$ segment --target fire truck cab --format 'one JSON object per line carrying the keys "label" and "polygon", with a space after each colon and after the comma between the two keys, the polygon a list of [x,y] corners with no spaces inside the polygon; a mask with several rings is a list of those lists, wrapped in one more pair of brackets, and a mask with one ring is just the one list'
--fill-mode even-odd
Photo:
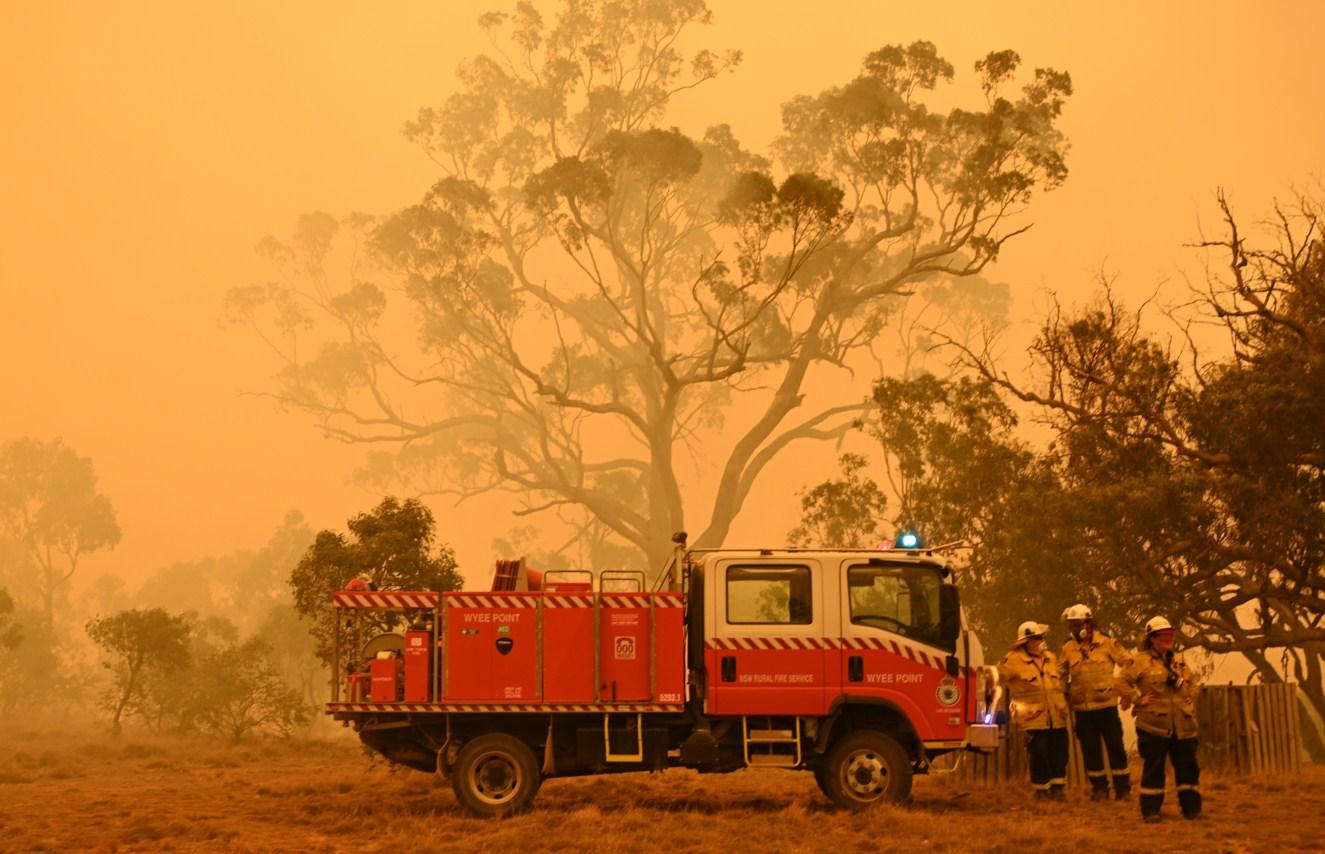
{"label": "fire truck cab", "polygon": [[[940,555],[922,550],[685,549],[683,541],[655,590],[646,590],[642,573],[567,573],[541,578],[518,562],[500,562],[496,590],[477,594],[357,590],[337,593],[337,678],[328,712],[356,729],[364,742],[397,763],[449,776],[459,801],[476,814],[498,816],[526,809],[547,777],[688,767],[703,772],[728,772],[752,766],[807,770],[836,805],[853,809],[908,797],[913,774],[928,772],[932,758],[956,750],[990,750],[998,743],[997,685],[963,616],[952,574]],[[382,632],[363,642],[365,623],[390,627],[386,613],[407,630]]]}

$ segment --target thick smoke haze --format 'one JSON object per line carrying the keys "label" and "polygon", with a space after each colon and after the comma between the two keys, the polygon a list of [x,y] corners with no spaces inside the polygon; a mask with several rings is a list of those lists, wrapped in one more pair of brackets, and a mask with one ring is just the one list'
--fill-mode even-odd
{"label": "thick smoke haze", "polygon": [[[431,163],[400,131],[404,122],[454,91],[456,63],[488,46],[475,20],[494,3],[65,3],[10,1],[0,37],[0,440],[58,437],[93,461],[125,535],[116,550],[90,556],[75,582],[114,572],[134,586],[160,565],[264,544],[290,509],[300,509],[315,528],[338,527],[381,497],[347,482],[362,451],[323,439],[304,415],[282,413],[264,397],[274,364],[246,330],[221,325],[226,290],[262,281],[269,273],[251,249],[265,234],[285,235],[306,211],[386,213],[417,200],[436,176]],[[908,4],[827,0],[811,5],[713,1],[714,24],[701,40],[745,55],[737,71],[676,100],[671,119],[691,135],[724,121],[746,145],[763,152],[778,131],[782,101],[850,79],[865,54],[885,44],[932,40],[968,87],[970,64],[990,50],[1013,48],[1029,63],[1068,70],[1075,86],[1061,126],[1072,144],[1066,185],[1035,200],[1028,219],[1035,225],[986,276],[1012,286],[1014,321],[1033,323],[1052,289],[1068,302],[1087,297],[1103,270],[1129,300],[1185,287],[1184,274],[1201,275],[1201,257],[1184,246],[1217,221],[1218,186],[1250,217],[1318,172],[1325,143],[1325,65],[1318,57],[1325,7],[1307,2],[1251,7],[1230,3],[1111,4],[1081,11],[1037,3]],[[500,498],[454,507],[434,502],[440,538],[452,544],[471,583],[487,578],[491,540],[517,524]],[[731,541],[780,541],[797,520],[793,491],[826,476],[798,455],[768,471],[763,498],[748,505]]]}

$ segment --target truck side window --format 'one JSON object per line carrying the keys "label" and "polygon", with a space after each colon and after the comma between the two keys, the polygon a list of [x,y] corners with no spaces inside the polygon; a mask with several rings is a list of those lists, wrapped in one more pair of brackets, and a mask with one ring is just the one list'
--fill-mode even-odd
{"label": "truck side window", "polygon": [[777,624],[804,625],[813,621],[810,568],[803,566],[729,566],[726,571],[726,615],[728,624]]}
{"label": "truck side window", "polygon": [[859,565],[847,568],[851,623],[887,630],[944,648],[952,645],[944,639],[940,624],[940,589],[942,582],[937,572],[929,568],[898,566]]}

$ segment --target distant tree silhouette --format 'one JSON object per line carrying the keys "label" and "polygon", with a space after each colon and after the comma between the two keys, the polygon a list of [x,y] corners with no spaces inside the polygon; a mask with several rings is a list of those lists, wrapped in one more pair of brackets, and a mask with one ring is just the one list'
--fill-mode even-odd
{"label": "distant tree silhouette", "polygon": [[9,442],[0,451],[0,528],[22,546],[37,569],[37,586],[48,631],[54,624],[54,604],[57,590],[70,580],[84,555],[105,548],[113,548],[122,536],[110,500],[97,491],[96,476],[90,459],[77,455],[60,440],[46,442],[25,438]]}
{"label": "distant tree silhouette", "polygon": [[110,659],[106,666],[114,675],[113,687],[104,697],[104,706],[112,715],[112,732],[119,734],[123,713],[142,695],[148,671],[153,670],[168,674],[183,669],[189,663],[189,623],[181,616],[174,616],[161,609],[140,610],[134,609],[111,616],[94,618],[87,623],[86,630],[92,640]]}

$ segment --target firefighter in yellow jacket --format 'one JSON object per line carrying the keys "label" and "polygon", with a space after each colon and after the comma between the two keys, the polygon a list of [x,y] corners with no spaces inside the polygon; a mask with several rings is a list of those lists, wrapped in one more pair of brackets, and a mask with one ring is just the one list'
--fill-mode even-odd
{"label": "firefighter in yellow jacket", "polygon": [[1136,652],[1132,663],[1122,674],[1121,689],[1134,704],[1139,750],[1143,763],[1139,800],[1143,821],[1157,822],[1164,798],[1166,759],[1172,763],[1179,804],[1183,817],[1193,819],[1200,815],[1202,808],[1197,757],[1198,725],[1195,706],[1197,687],[1195,675],[1185,664],[1182,654],[1174,651],[1175,629],[1165,617],[1155,617],[1146,623],[1144,640]]}
{"label": "firefighter in yellow jacket", "polygon": [[[1114,639],[1098,631],[1092,611],[1085,604],[1076,604],[1065,610],[1063,616],[1070,635],[1061,652],[1061,671],[1073,717],[1075,733],[1081,747],[1086,776],[1091,784],[1093,801],[1108,798],[1111,776],[1115,799],[1126,799],[1130,792],[1130,779],[1119,711],[1119,673],[1131,664],[1131,658]],[[1107,750],[1109,771],[1105,770],[1104,755]]]}
{"label": "firefighter in yellow jacket", "polygon": [[1010,697],[1011,721],[1018,726],[1027,741],[1032,786],[1038,798],[1064,800],[1068,757],[1067,717],[1068,710],[1057,659],[1047,648],[1044,638],[1048,626],[1029,620],[1018,627],[1016,642],[998,664],[999,677]]}

